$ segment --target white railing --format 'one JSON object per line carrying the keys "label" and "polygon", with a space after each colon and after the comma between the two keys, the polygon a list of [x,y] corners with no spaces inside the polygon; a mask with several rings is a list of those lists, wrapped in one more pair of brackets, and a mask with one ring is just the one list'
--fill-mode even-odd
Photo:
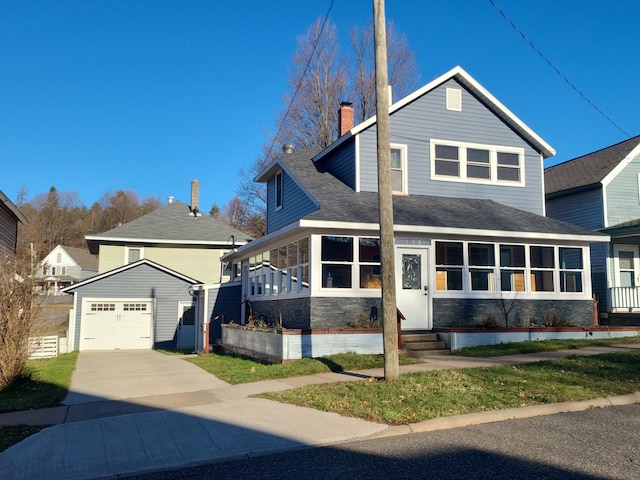
{"label": "white railing", "polygon": [[635,309],[640,309],[640,289],[636,287],[612,287],[608,289],[610,310],[611,312],[619,310],[631,311]]}

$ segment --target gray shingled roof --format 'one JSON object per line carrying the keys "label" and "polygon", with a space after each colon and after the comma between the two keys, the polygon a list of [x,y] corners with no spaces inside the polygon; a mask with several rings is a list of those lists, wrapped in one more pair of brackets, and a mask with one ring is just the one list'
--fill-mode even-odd
{"label": "gray shingled roof", "polygon": [[582,187],[599,184],[632,150],[640,144],[640,135],[614,145],[545,169],[545,190],[547,195]]}
{"label": "gray shingled roof", "polygon": [[[441,197],[413,195],[414,196],[394,196],[394,224],[399,225],[521,232],[570,235],[598,235],[597,233],[560,221],[510,207],[491,200]],[[374,192],[356,192],[329,173],[320,171],[323,166],[314,164],[311,159],[316,151],[305,151],[282,156],[279,161],[320,205],[318,209],[303,217],[310,220],[371,223],[378,223],[378,194]]]}
{"label": "gray shingled roof", "polygon": [[98,271],[98,256],[90,253],[89,250],[81,248],[65,246],[61,246],[74,261],[82,268],[87,270],[91,270]]}
{"label": "gray shingled roof", "polygon": [[203,214],[197,218],[191,215],[189,207],[181,202],[175,201],[167,205],[139,218],[101,234],[86,236],[89,247],[93,251],[92,245],[103,241],[142,241],[164,243],[204,244],[216,244],[227,245],[231,236],[235,237],[235,242],[241,244],[251,241],[251,237],[209,216]]}

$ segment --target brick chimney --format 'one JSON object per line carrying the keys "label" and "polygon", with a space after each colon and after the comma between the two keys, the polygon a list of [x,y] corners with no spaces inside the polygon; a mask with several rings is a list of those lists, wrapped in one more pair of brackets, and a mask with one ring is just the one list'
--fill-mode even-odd
{"label": "brick chimney", "polygon": [[191,183],[191,202],[190,207],[192,214],[197,215],[199,212],[199,181],[195,178]]}
{"label": "brick chimney", "polygon": [[352,103],[348,102],[343,102],[340,104],[339,115],[339,136],[342,136],[354,127],[354,109],[351,107]]}

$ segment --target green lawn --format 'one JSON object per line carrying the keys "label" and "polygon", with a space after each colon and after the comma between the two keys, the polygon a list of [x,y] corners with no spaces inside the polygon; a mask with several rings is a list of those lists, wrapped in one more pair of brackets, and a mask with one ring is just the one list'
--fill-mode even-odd
{"label": "green lawn", "polygon": [[371,379],[361,381],[314,385],[278,392],[263,394],[262,397],[377,422],[396,425],[417,422],[440,417],[558,402],[585,400],[640,391],[640,350],[584,357],[575,356],[560,360],[539,362],[526,365],[435,371],[402,375],[394,383]]}
{"label": "green lawn", "polygon": [[628,337],[606,339],[575,339],[517,342],[465,348],[452,353],[455,355],[474,357],[489,357],[520,354],[556,351],[563,350],[569,350],[595,346],[604,346],[634,344],[640,344],[640,336]]}
{"label": "green lawn", "polygon": [[58,406],[67,394],[74,368],[77,360],[78,352],[74,352],[50,359],[30,360],[24,375],[10,386],[0,391],[0,413],[4,412]]}
{"label": "green lawn", "polygon": [[[311,359],[307,358],[284,364],[265,364],[252,359],[235,355],[221,354],[214,353],[186,359],[222,380],[232,384],[246,383],[270,379],[276,379],[330,372],[361,370],[384,367],[384,359],[382,355],[361,355],[353,353],[339,354]],[[421,361],[401,355],[400,360],[401,364],[419,363]]]}

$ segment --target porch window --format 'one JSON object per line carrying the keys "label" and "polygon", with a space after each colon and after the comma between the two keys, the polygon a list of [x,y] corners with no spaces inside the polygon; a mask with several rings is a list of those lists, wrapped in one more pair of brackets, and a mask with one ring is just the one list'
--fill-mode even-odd
{"label": "porch window", "polygon": [[535,246],[530,246],[531,278],[531,291],[554,292],[554,275],[555,259],[553,247]]}
{"label": "porch window", "polygon": [[360,283],[360,288],[381,288],[380,238],[369,238],[363,237],[359,239],[359,261]]}
{"label": "porch window", "polygon": [[464,261],[463,250],[463,246],[462,242],[436,242],[436,290],[463,290],[463,285],[462,276]]}
{"label": "porch window", "polygon": [[635,260],[634,251],[628,251],[620,250],[618,253],[620,287],[635,287],[635,270],[634,266]]}
{"label": "porch window", "polygon": [[582,283],[583,269],[582,253],[581,249],[575,248],[559,248],[560,272],[561,292],[583,292],[583,287]]}
{"label": "porch window", "polygon": [[300,280],[298,287],[299,291],[308,291],[309,287],[309,239],[310,238],[306,237],[298,241],[299,253],[299,265],[298,269],[299,271],[298,275]]}
{"label": "porch window", "polygon": [[[489,244],[469,243],[468,247],[469,261],[469,273],[471,290],[490,291],[495,290],[495,274],[494,270],[495,264],[495,248],[493,244]],[[492,267],[490,268],[480,268],[482,267]]]}
{"label": "porch window", "polygon": [[352,288],[352,268],[354,256],[353,241],[353,237],[323,236],[321,243],[322,279],[322,288]]}
{"label": "porch window", "polygon": [[500,283],[502,291],[524,292],[526,287],[525,284],[525,272],[524,268],[526,267],[525,248],[523,245],[500,245]]}

